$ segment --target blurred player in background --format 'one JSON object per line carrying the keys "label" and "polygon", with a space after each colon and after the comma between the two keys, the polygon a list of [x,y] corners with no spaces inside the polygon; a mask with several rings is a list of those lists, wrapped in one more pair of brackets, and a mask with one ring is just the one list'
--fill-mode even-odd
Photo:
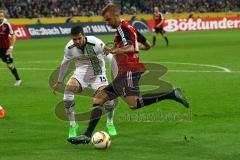
{"label": "blurred player in background", "polygon": [[13,31],[12,27],[5,17],[5,14],[3,10],[0,10],[0,57],[4,63],[5,62],[7,65],[7,66],[10,70],[14,76],[16,80],[15,84],[13,85],[18,86],[22,83],[20,82],[22,82],[19,76],[16,68],[14,67],[13,62],[13,50],[16,39],[16,37]]}
{"label": "blurred player in background", "polygon": [[141,95],[139,87],[139,82],[142,75],[145,71],[145,67],[143,63],[140,62],[139,55],[139,50],[147,50],[151,48],[151,45],[144,36],[140,33],[132,26],[127,22],[121,19],[118,9],[115,5],[109,3],[103,10],[102,14],[105,20],[112,28],[116,29],[114,42],[115,44],[114,48],[105,47],[103,52],[107,55],[111,53],[114,55],[117,62],[118,68],[118,73],[114,80],[102,90],[94,96],[93,103],[93,109],[91,115],[89,124],[87,129],[85,133],[79,136],[73,138],[69,138],[68,141],[73,144],[85,144],[89,143],[94,130],[97,124],[101,117],[102,113],[102,105],[108,100],[112,100],[117,98],[121,96],[131,109],[139,109],[161,101],[163,100],[170,99],[182,104],[184,107],[188,108],[189,104],[187,100],[184,96],[179,88],[170,91],[166,93],[152,93]]}
{"label": "blurred player in background", "polygon": [[[103,89],[104,87],[108,85],[108,81],[106,75],[105,63],[104,58],[103,49],[105,45],[102,41],[94,36],[85,36],[82,26],[76,26],[71,29],[71,33],[72,39],[67,44],[65,48],[65,54],[60,68],[58,81],[56,83],[53,87],[53,92],[57,91],[60,88],[68,70],[68,67],[71,60],[74,60],[76,69],[75,69],[74,73],[67,83],[64,93],[64,99],[67,113],[69,118],[70,124],[69,137],[76,137],[79,129],[79,125],[75,121],[75,117],[74,113],[75,107],[74,97],[76,93],[81,93],[89,84],[94,91],[96,93]],[[113,124],[114,108],[114,100],[105,102],[105,106],[107,113],[107,123],[106,125],[110,135],[117,135],[116,129]],[[111,55],[106,57],[111,61]]]}
{"label": "blurred player in background", "polygon": [[164,39],[166,43],[166,46],[170,45],[169,44],[169,43],[168,39],[166,35],[166,30],[165,32],[163,27],[164,19],[164,18],[161,12],[160,12],[158,7],[154,7],[154,11],[153,16],[154,23],[153,38],[153,46],[155,46],[157,38],[156,35],[157,37],[157,33],[160,33]]}

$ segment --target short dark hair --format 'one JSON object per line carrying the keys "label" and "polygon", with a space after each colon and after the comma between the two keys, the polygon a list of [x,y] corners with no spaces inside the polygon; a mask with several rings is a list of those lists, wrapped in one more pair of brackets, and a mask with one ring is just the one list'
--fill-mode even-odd
{"label": "short dark hair", "polygon": [[111,3],[109,4],[103,8],[102,12],[102,16],[103,16],[108,12],[113,13],[111,14],[119,15],[120,14],[119,11],[118,7],[114,4]]}
{"label": "short dark hair", "polygon": [[84,34],[84,32],[82,26],[75,26],[71,28],[71,35],[75,35],[81,33],[83,36]]}

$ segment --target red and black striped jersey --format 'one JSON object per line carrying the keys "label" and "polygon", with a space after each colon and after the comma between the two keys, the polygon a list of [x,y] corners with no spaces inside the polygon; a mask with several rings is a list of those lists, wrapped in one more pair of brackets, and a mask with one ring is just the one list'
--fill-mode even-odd
{"label": "red and black striped jersey", "polygon": [[159,23],[160,23],[165,20],[164,19],[164,18],[161,12],[154,12],[153,18],[154,20],[154,24],[155,28],[163,28],[163,22],[160,26]]}
{"label": "red and black striped jersey", "polygon": [[11,25],[9,24],[11,23],[8,23],[7,19],[4,19],[2,23],[0,25],[0,48],[8,49],[10,46],[10,39],[9,35],[13,35],[14,33]]}
{"label": "red and black striped jersey", "polygon": [[147,42],[146,41],[146,38],[140,33],[137,30],[137,29],[132,26],[127,22],[123,20],[122,21],[115,34],[115,41],[114,39],[115,46],[116,48],[120,48],[127,45],[133,45],[134,49],[134,52],[126,54],[118,54],[116,55],[116,59],[118,66],[118,74],[124,74],[129,71],[138,72],[143,72],[146,70],[145,69],[144,65],[140,62],[138,52],[139,54],[139,46],[138,42],[143,43]]}

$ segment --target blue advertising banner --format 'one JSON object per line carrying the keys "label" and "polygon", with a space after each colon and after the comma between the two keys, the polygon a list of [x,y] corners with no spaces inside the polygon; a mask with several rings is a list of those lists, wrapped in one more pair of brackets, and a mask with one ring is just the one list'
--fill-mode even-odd
{"label": "blue advertising banner", "polygon": [[[45,38],[64,37],[69,36],[71,28],[71,27],[75,26],[80,25],[82,26],[86,35],[97,35],[112,34],[117,30],[113,29],[104,22],[92,22],[90,23],[77,23],[57,24],[49,24],[27,25],[26,27],[29,33],[31,38]],[[131,24],[141,32],[145,33],[149,30],[147,25],[145,21],[135,21]]]}

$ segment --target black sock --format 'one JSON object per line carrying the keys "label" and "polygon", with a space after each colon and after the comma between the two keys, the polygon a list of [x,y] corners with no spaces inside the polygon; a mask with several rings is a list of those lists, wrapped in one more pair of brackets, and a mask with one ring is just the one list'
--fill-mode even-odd
{"label": "black sock", "polygon": [[166,93],[160,93],[146,94],[141,97],[140,96],[137,100],[137,108],[139,108],[147,106],[160,101],[168,99],[175,99],[175,94],[173,90],[172,92]]}
{"label": "black sock", "polygon": [[153,36],[153,45],[157,44],[156,43],[156,36]]}
{"label": "black sock", "polygon": [[169,43],[169,42],[167,37],[164,37],[164,38],[166,42],[167,47]]}
{"label": "black sock", "polygon": [[20,80],[20,78],[17,72],[17,69],[14,67],[10,69],[16,80]]}
{"label": "black sock", "polygon": [[90,120],[87,130],[84,134],[89,137],[91,137],[94,130],[97,124],[101,117],[103,110],[102,106],[98,105],[97,106],[96,104],[92,106],[95,108],[93,108],[90,116]]}

